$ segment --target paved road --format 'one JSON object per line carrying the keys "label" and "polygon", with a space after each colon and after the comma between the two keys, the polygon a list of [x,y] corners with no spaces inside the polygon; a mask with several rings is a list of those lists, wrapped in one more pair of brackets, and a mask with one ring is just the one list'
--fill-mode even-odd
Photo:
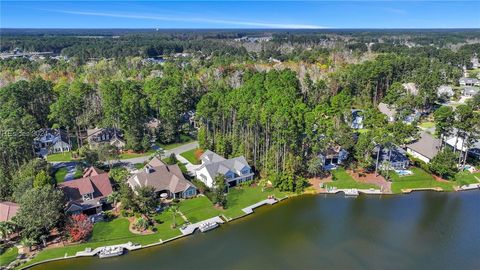
{"label": "paved road", "polygon": [[[173,153],[177,158],[180,162],[185,164],[188,171],[194,175],[194,170],[200,166],[198,165],[193,165],[180,155],[182,153],[194,149],[198,147],[198,141],[193,141],[195,142],[188,143],[169,150],[165,150],[163,157],[168,157]],[[145,156],[127,159],[116,160],[112,160],[109,162],[113,165],[118,164],[125,166],[131,166],[138,163],[143,163],[147,161],[151,158],[151,155]],[[70,175],[70,171],[72,171],[71,177],[73,178],[73,176],[77,162],[50,162],[56,167],[65,167],[69,170],[68,177]],[[108,165],[109,161],[104,164]]]}

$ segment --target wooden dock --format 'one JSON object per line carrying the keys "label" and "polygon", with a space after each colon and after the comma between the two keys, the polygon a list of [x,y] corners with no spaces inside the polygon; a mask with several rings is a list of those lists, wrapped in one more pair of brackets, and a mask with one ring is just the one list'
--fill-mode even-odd
{"label": "wooden dock", "polygon": [[185,235],[189,235],[194,233],[195,230],[199,228],[201,224],[211,222],[222,223],[220,224],[224,223],[224,220],[219,216],[218,216],[208,219],[192,224],[187,225],[185,228],[180,228],[181,233],[185,236]]}
{"label": "wooden dock", "polygon": [[243,212],[247,214],[250,214],[254,212],[253,210],[256,208],[267,204],[272,205],[278,202],[276,199],[272,198],[268,199],[266,199],[255,204],[254,204],[242,209]]}

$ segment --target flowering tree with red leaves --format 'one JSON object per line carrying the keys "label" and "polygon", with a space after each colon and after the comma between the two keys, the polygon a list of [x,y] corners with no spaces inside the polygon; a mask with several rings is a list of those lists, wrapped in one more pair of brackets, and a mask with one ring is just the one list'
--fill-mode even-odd
{"label": "flowering tree with red leaves", "polygon": [[91,233],[93,229],[93,225],[91,221],[89,220],[87,215],[83,214],[77,214],[70,216],[70,217],[67,224],[66,229],[72,241],[76,242],[81,240],[85,240]]}

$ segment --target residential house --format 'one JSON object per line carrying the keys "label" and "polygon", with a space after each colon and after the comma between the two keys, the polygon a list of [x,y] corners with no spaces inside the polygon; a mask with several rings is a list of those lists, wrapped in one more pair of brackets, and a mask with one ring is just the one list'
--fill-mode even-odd
{"label": "residential house", "polygon": [[[464,140],[462,137],[452,136],[445,140],[446,145],[450,147],[451,149],[455,149],[456,151],[460,151],[464,153],[466,152],[464,151],[468,151],[468,155],[474,158],[479,159],[480,159],[480,141],[474,142],[474,143],[470,145],[466,145],[466,141],[464,144]],[[456,134],[456,129],[454,129],[453,134]]]}
{"label": "residential house", "polygon": [[442,85],[437,88],[437,95],[438,97],[445,96],[449,98],[453,96],[455,94],[452,87],[450,86],[444,85]]}
{"label": "residential house", "polygon": [[58,188],[63,191],[68,201],[66,208],[66,213],[73,214],[83,213],[89,215],[96,214],[108,208],[109,204],[107,201],[107,197],[113,192],[108,173],[98,169],[91,167],[84,171],[83,178],[68,181],[58,184]]}
{"label": "residential house", "polygon": [[462,86],[478,86],[480,85],[480,81],[478,79],[474,78],[463,77],[459,79],[459,84]]}
{"label": "residential house", "polygon": [[[380,103],[378,106],[379,111],[383,114],[387,116],[387,120],[390,122],[394,122],[396,118],[397,112],[394,106],[389,105],[384,103]],[[403,119],[403,123],[410,124],[419,119],[421,115],[421,111],[416,110],[415,112],[408,115]]]}
{"label": "residential house", "polygon": [[403,170],[408,168],[409,164],[409,160],[404,149],[394,145],[391,148],[383,147],[380,152],[379,163],[379,168],[386,170],[386,169],[393,170]]}
{"label": "residential house", "polygon": [[95,148],[102,144],[108,143],[120,149],[125,147],[126,142],[122,139],[123,137],[121,131],[117,129],[113,128],[95,128],[87,130],[87,140],[90,147]]}
{"label": "residential house", "polygon": [[480,92],[480,89],[477,87],[469,86],[465,86],[463,90],[463,96],[470,97],[474,96]]}
{"label": "residential house", "polygon": [[199,128],[195,120],[195,116],[196,112],[195,110],[190,110],[182,114],[182,122],[188,123],[195,128]]}
{"label": "residential house", "polygon": [[13,202],[3,201],[4,202],[0,202],[0,222],[2,222],[11,221],[11,220],[17,213],[19,209],[19,205]]}
{"label": "residential house", "polygon": [[354,129],[363,129],[363,112],[362,110],[354,109],[352,111],[351,109],[352,117],[351,128]]}
{"label": "residential house", "polygon": [[424,131],[420,134],[420,138],[416,141],[406,146],[407,153],[411,155],[415,158],[419,159],[426,163],[428,163],[437,155],[441,148],[442,142],[441,140],[434,137],[430,134]]}
{"label": "residential house", "polygon": [[243,156],[227,159],[209,150],[207,150],[200,156],[201,166],[195,170],[196,178],[205,183],[209,187],[213,187],[216,175],[224,175],[226,183],[229,187],[233,187],[243,182],[248,181],[253,179],[254,174],[245,158]]}
{"label": "residential house", "polygon": [[71,151],[71,146],[69,142],[69,139],[67,135],[63,130],[57,129],[44,128],[37,131],[37,136],[34,138],[33,143],[34,149],[36,154],[43,157],[49,154],[62,152],[66,152]]}
{"label": "residential house", "polygon": [[378,108],[378,109],[382,114],[386,115],[389,122],[391,122],[395,121],[396,109],[392,106],[389,105],[385,103],[379,103]]}
{"label": "residential house", "polygon": [[134,191],[139,187],[149,186],[154,188],[157,196],[163,193],[167,194],[169,198],[190,198],[197,195],[197,188],[189,181],[185,179],[178,165],[177,164],[171,165],[166,164],[157,158],[155,156],[144,168],[140,170],[127,180],[127,182]]}
{"label": "residential house", "polygon": [[331,147],[319,155],[323,169],[328,170],[330,170],[335,168],[339,165],[343,164],[344,161],[347,160],[348,156],[349,153],[345,150],[340,147],[341,146],[337,146],[335,147]]}

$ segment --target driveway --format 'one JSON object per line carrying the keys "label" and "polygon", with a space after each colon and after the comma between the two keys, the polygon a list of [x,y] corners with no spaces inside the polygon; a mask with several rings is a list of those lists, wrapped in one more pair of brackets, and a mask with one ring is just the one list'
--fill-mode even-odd
{"label": "driveway", "polygon": [[67,173],[64,178],[65,181],[73,180],[74,179],[74,175],[76,170],[76,166],[74,165],[69,165],[65,168],[67,169]]}
{"label": "driveway", "polygon": [[[183,163],[186,163],[187,169],[190,171],[189,167],[192,168],[192,166],[197,166],[199,165],[194,165],[190,163],[184,158],[180,156],[181,153],[194,149],[198,147],[198,143],[199,142],[195,141],[194,142],[188,143],[169,150],[165,150],[163,156],[163,157],[167,157],[171,155],[173,152],[177,158],[177,159]],[[143,163],[147,161],[151,158],[151,155],[147,156],[145,156],[127,159],[123,159],[114,161],[109,161],[115,164],[122,164],[127,165],[132,164]]]}

